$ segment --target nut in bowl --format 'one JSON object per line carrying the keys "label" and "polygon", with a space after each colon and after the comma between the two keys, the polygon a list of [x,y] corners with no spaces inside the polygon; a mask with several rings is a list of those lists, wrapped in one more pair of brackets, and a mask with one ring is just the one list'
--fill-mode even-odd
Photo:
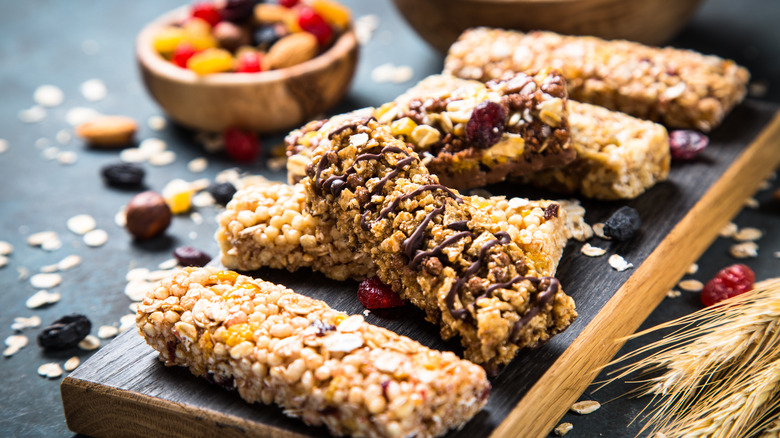
{"label": "nut in bowl", "polygon": [[[243,44],[236,35],[237,45],[228,49],[230,30],[220,25],[227,21],[216,23],[197,9],[208,3],[199,3],[192,7],[185,6],[165,14],[145,27],[136,39],[136,55],[144,82],[149,93],[172,119],[181,124],[195,129],[216,132],[235,127],[262,133],[277,132],[297,126],[314,116],[325,111],[339,101],[347,91],[357,64],[358,45],[348,13],[341,14],[342,27],[331,33],[325,33],[322,18],[307,4],[299,4],[297,14],[287,27],[299,26],[296,32],[277,31],[275,37],[267,29],[283,28],[270,23],[253,27],[247,23],[285,18],[268,16],[268,10],[260,11],[257,7],[277,6],[260,2],[250,17],[235,27],[255,34],[248,37],[251,45]],[[197,32],[205,28],[191,53],[185,53],[177,44],[178,33]],[[332,1],[314,0],[311,5],[335,6]]]}

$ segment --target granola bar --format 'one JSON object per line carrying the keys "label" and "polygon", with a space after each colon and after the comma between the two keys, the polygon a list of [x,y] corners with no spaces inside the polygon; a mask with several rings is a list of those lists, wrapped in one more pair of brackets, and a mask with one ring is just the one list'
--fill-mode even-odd
{"label": "granola bar", "polygon": [[[542,70],[534,75],[518,74],[505,80],[490,81],[486,84],[476,81],[465,81],[446,75],[434,75],[425,79],[392,102],[383,105],[369,114],[382,123],[388,125],[394,136],[412,145],[432,173],[436,174],[445,186],[461,189],[479,187],[504,180],[509,173],[520,174],[538,170],[557,167],[572,161],[574,156],[567,125],[565,84],[559,72],[552,70]],[[289,135],[287,139],[289,156],[300,153],[301,149],[314,146],[340,119],[334,123],[315,122]],[[496,120],[480,121],[476,113],[491,103],[497,112]],[[468,129],[469,125],[486,124],[487,129],[496,129],[497,134],[489,139]],[[320,131],[320,136],[316,138],[312,131]],[[364,117],[369,112],[360,112]]]}
{"label": "granola bar", "polygon": [[[306,187],[307,205],[313,215],[331,215],[340,229],[354,245],[370,256],[376,265],[380,279],[403,297],[424,310],[429,321],[439,324],[444,339],[458,335],[465,349],[465,357],[493,371],[510,361],[520,348],[536,346],[568,327],[576,316],[573,300],[562,291],[558,280],[540,273],[532,256],[517,246],[494,218],[468,203],[457,193],[440,184],[438,178],[430,173],[410,147],[393,136],[388,127],[372,120],[361,123],[349,123],[332,130],[327,139],[317,146],[303,183]],[[547,215],[556,216],[559,208],[551,208]]]}
{"label": "granola bar", "polygon": [[[238,191],[219,218],[217,240],[220,246],[222,266],[243,271],[256,270],[265,267],[295,271],[304,267],[309,267],[337,280],[352,278],[358,280],[376,275],[376,266],[367,254],[348,244],[347,237],[341,233],[332,218],[326,219],[320,215],[312,215],[306,208],[304,188],[301,184],[290,185],[270,182],[261,182]],[[546,213],[560,203],[549,201],[531,201],[520,198],[507,199],[499,196],[488,198],[469,196],[462,199],[497,221],[499,225],[524,252],[534,254],[538,271],[545,275],[554,275],[559,260],[570,233],[566,226],[567,214],[563,209],[555,216]]]}
{"label": "granola bar", "polygon": [[517,181],[528,182],[546,189],[567,192],[579,192],[590,198],[610,200],[635,198],[657,183],[667,178],[670,166],[669,136],[664,126],[592,105],[569,100],[569,117],[573,146],[577,153],[576,161],[557,169],[550,169],[523,175],[513,175]]}
{"label": "granola bar", "polygon": [[192,373],[229,389],[235,389],[246,402],[274,403],[282,407],[286,415],[299,418],[309,425],[326,425],[332,434],[368,437],[433,437],[463,425],[485,405],[491,387],[483,369],[450,353],[432,350],[408,338],[365,322],[360,314],[349,316],[328,307],[326,303],[300,295],[282,286],[225,271],[208,268],[184,268],[148,293],[138,310],[136,321],[139,332],[156,351],[166,365],[187,366]]}
{"label": "granola bar", "polygon": [[465,31],[451,47],[445,62],[445,72],[464,78],[488,81],[519,72],[534,71],[549,67],[560,69],[566,79],[570,99],[595,104],[659,122],[673,128],[694,128],[704,131],[714,129],[731,109],[745,98],[749,72],[730,60],[682,49],[649,47],[638,43],[621,40],[608,41],[594,37],[567,36],[541,31],[527,33],[487,28],[476,28]]}

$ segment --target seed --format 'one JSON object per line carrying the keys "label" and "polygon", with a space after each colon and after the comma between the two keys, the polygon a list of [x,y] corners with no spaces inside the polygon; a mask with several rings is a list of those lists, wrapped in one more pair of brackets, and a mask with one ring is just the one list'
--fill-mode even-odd
{"label": "seed", "polygon": [[146,161],[147,157],[140,149],[136,148],[128,148],[121,151],[119,155],[120,160],[126,163],[141,163]]}
{"label": "seed", "polygon": [[167,122],[165,118],[160,116],[152,116],[147,120],[147,124],[153,131],[160,131],[166,128]]}
{"label": "seed", "polygon": [[588,401],[583,401],[577,402],[572,405],[570,409],[573,412],[578,414],[583,415],[589,414],[600,408],[600,403],[596,401],[590,400],[586,400]]}
{"label": "seed", "polygon": [[99,247],[103,245],[107,242],[108,238],[108,233],[101,229],[95,229],[84,234],[83,240],[86,245],[90,247]]}
{"label": "seed", "polygon": [[614,269],[620,272],[624,271],[633,267],[633,264],[629,263],[621,256],[617,254],[613,254],[608,260],[609,265]]}
{"label": "seed", "polygon": [[758,208],[760,204],[759,203],[755,198],[751,197],[746,200],[744,206],[751,209],[756,209]]}
{"label": "seed", "polygon": [[759,240],[763,235],[762,231],[756,228],[751,227],[747,227],[739,230],[733,237],[736,241],[752,241]]}
{"label": "seed", "polygon": [[66,271],[70,269],[79,265],[82,260],[80,256],[74,254],[66,257],[57,263],[56,267],[61,271]]}
{"label": "seed", "polygon": [[80,359],[76,356],[74,356],[70,358],[64,363],[64,370],[69,372],[75,370],[80,364]]}
{"label": "seed", "polygon": [[44,107],[55,107],[60,105],[64,100],[64,94],[61,89],[53,85],[41,85],[34,91],[33,98],[36,103]]}
{"label": "seed", "polygon": [[126,281],[130,282],[133,281],[146,281],[147,278],[150,272],[150,270],[146,268],[136,268],[129,271],[126,275]]}
{"label": "seed", "polygon": [[52,379],[58,378],[62,375],[63,371],[59,364],[53,362],[51,363],[47,363],[40,366],[37,371],[40,376]]}
{"label": "seed", "polygon": [[206,170],[208,166],[208,159],[201,157],[200,158],[196,158],[190,161],[187,166],[190,172],[197,173],[202,172]]}
{"label": "seed", "polygon": [[727,224],[720,230],[719,235],[721,237],[728,238],[733,236],[738,232],[738,228],[736,224],[732,222],[731,222]]}
{"label": "seed", "polygon": [[158,268],[161,270],[169,270],[179,266],[179,261],[174,258],[172,258],[158,264]]}
{"label": "seed", "polygon": [[146,295],[149,291],[153,290],[155,285],[152,282],[133,280],[128,282],[125,288],[124,292],[127,297],[132,301],[142,301]]}
{"label": "seed", "polygon": [[120,227],[124,228],[126,225],[126,212],[124,206],[122,209],[115,214],[114,219],[115,224]]}
{"label": "seed", "polygon": [[91,108],[81,107],[75,107],[66,112],[66,121],[72,126],[77,126],[89,121],[97,118],[103,115],[95,110]]}
{"label": "seed", "polygon": [[57,238],[58,239],[49,240],[45,241],[41,246],[41,248],[45,251],[55,251],[61,248],[62,246],[62,242]]}
{"label": "seed", "polygon": [[704,288],[704,284],[700,281],[693,279],[683,280],[683,281],[679,282],[678,287],[683,290],[689,292],[696,292],[700,291]]}
{"label": "seed", "polygon": [[81,214],[72,217],[68,219],[66,224],[69,230],[79,235],[82,235],[92,230],[96,227],[96,222],[94,218],[90,215],[86,214]]}
{"label": "seed", "polygon": [[586,244],[581,248],[581,252],[585,255],[591,257],[596,257],[604,255],[606,253],[606,249],[592,246],[588,243],[584,243]]}
{"label": "seed", "polygon": [[120,319],[120,325],[119,329],[121,333],[122,332],[130,328],[135,327],[136,314],[129,314],[122,316]]}
{"label": "seed", "polygon": [[27,243],[32,246],[42,246],[45,242],[53,240],[59,240],[58,234],[53,231],[43,231],[30,235],[27,240]]}
{"label": "seed", "polygon": [[28,338],[23,335],[11,335],[5,339],[5,344],[7,347],[3,352],[3,357],[10,357],[28,344]]}
{"label": "seed", "polygon": [[213,206],[216,203],[214,197],[208,192],[203,191],[203,192],[198,193],[192,197],[192,204],[196,207],[200,208]]}
{"label": "seed", "polygon": [[77,154],[72,151],[63,151],[58,153],[56,158],[59,163],[65,165],[69,165],[75,163],[77,160]]}
{"label": "seed", "polygon": [[607,236],[604,232],[604,223],[598,222],[600,223],[596,223],[592,226],[593,232],[597,237],[607,240],[611,240],[611,237]]}
{"label": "seed", "polygon": [[114,326],[110,326],[104,325],[99,328],[97,334],[98,338],[105,339],[110,338],[116,336],[119,332],[118,328]]}
{"label": "seed", "polygon": [[149,157],[148,161],[150,165],[157,166],[166,166],[172,164],[176,159],[176,155],[174,151],[166,150],[155,154]]}
{"label": "seed", "polygon": [[736,244],[730,247],[729,253],[732,257],[740,259],[745,258],[752,258],[757,257],[758,245],[754,242],[748,241],[742,243]]}
{"label": "seed", "polygon": [[96,337],[92,335],[87,335],[82,341],[78,343],[78,347],[84,350],[90,351],[99,348],[100,344],[100,340]]}
{"label": "seed", "polygon": [[86,100],[93,102],[99,101],[105,98],[107,94],[107,90],[105,84],[102,80],[98,79],[91,79],[84,82],[80,85],[80,91]]}
{"label": "seed", "polygon": [[567,433],[573,429],[573,425],[571,423],[565,422],[559,425],[554,429],[554,433],[558,436],[563,436]]}
{"label": "seed", "polygon": [[692,264],[691,264],[686,272],[687,274],[692,275],[696,274],[697,273],[699,268],[698,264],[694,263]]}
{"label": "seed", "polygon": [[41,290],[27,299],[26,306],[31,309],[40,307],[48,304],[52,304],[58,302],[62,296],[56,292],[51,293],[44,290]]}
{"label": "seed", "polygon": [[682,295],[681,294],[679,291],[673,289],[669,291],[668,291],[666,295],[669,298],[676,298]]}
{"label": "seed", "polygon": [[13,247],[9,242],[5,241],[0,241],[0,255],[10,255],[13,251]]}
{"label": "seed", "polygon": [[34,275],[30,278],[30,282],[33,287],[37,289],[50,289],[57,286],[61,283],[62,279],[61,274],[52,273],[41,273]]}
{"label": "seed", "polygon": [[26,328],[34,328],[40,326],[41,322],[41,318],[36,315],[28,318],[22,317],[14,317],[14,323],[11,324],[11,329],[16,331],[20,331]]}

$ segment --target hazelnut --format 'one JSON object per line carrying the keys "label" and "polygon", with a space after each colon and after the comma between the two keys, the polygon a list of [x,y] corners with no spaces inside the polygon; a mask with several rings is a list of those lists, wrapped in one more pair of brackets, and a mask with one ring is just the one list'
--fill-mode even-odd
{"label": "hazelnut", "polygon": [[140,240],[148,240],[161,234],[167,229],[171,222],[172,213],[169,207],[161,195],[152,191],[146,191],[136,195],[131,199],[126,208],[126,228],[134,237]]}
{"label": "hazelnut", "polygon": [[213,35],[217,40],[221,47],[231,51],[234,51],[242,46],[251,44],[248,32],[240,27],[228,21],[222,21],[213,28]]}

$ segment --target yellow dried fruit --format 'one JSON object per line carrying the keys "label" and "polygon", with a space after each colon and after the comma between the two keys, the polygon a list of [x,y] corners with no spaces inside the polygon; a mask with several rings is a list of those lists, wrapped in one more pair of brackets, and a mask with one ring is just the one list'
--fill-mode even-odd
{"label": "yellow dried fruit", "polygon": [[195,54],[187,61],[187,68],[200,75],[230,71],[233,66],[233,58],[227,50],[211,48]]}

